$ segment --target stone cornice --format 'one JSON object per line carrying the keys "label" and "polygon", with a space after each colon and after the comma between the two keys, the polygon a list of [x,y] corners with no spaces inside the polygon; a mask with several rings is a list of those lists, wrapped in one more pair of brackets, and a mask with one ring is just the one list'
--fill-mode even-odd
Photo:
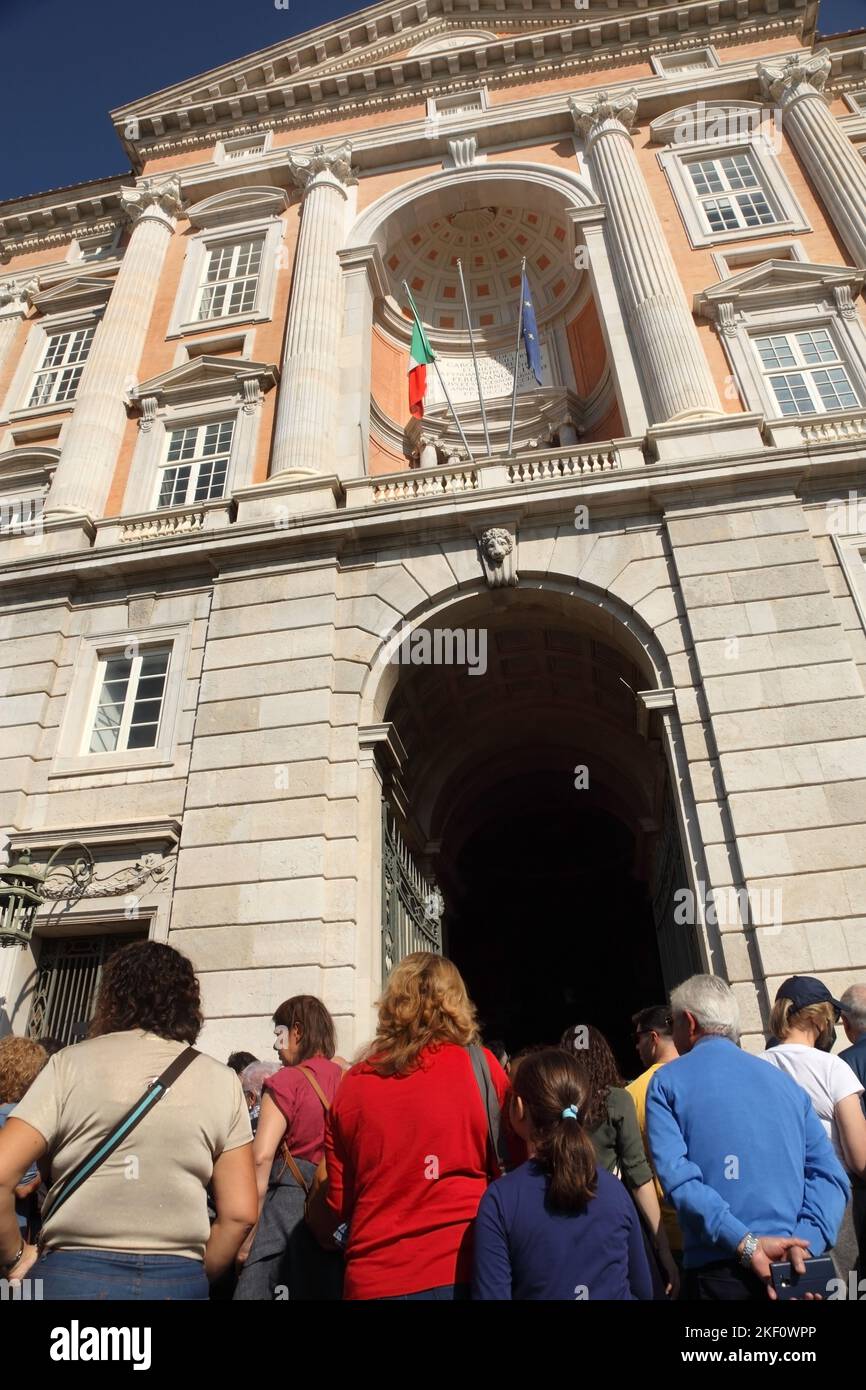
{"label": "stone cornice", "polygon": [[333,113],[354,115],[411,97],[420,101],[438,89],[451,91],[483,81],[496,86],[523,83],[551,68],[558,75],[589,66],[597,70],[709,42],[719,47],[783,33],[797,33],[802,26],[803,0],[780,0],[775,15],[769,14],[767,0],[696,0],[660,9],[637,9],[627,13],[596,10],[576,12],[590,17],[537,32],[525,30],[515,37],[447,53],[404,57],[388,65],[361,67],[341,72],[314,69],[306,80],[299,80],[300,63],[293,73],[285,53],[264,65],[260,54],[250,71],[264,71],[262,82],[252,88],[237,63],[209,87],[206,99],[191,99],[189,83],[113,112],[118,133],[134,163],[170,148],[195,127],[215,136],[242,123],[290,125],[320,121]]}

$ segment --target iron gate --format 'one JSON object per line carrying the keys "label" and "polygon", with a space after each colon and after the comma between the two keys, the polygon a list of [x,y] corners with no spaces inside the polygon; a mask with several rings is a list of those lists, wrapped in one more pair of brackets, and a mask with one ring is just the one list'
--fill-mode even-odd
{"label": "iron gate", "polygon": [[28,1034],[30,1038],[50,1037],[67,1044],[79,1041],[84,1036],[93,1012],[104,965],[109,957],[119,948],[143,937],[142,933],[121,935],[113,934],[52,939],[44,938],[39,961],[37,985],[28,1023]]}
{"label": "iron gate", "polygon": [[444,904],[441,893],[433,880],[425,877],[416,864],[396,823],[393,811],[386,801],[382,804],[382,975],[384,980],[397,962],[414,951],[427,951],[442,955],[442,930],[441,921]]}
{"label": "iron gate", "polygon": [[688,888],[689,882],[686,871],[676,812],[670,787],[666,787],[662,827],[655,855],[652,905],[664,983],[668,992],[685,979],[703,969],[697,941],[697,920],[678,923],[675,919],[677,904],[675,896],[678,891]]}

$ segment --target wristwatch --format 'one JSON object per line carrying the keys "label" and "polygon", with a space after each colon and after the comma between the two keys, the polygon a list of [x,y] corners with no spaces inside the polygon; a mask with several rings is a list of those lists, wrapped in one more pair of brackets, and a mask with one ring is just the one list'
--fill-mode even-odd
{"label": "wristwatch", "polygon": [[12,1260],[4,1262],[0,1262],[0,1268],[4,1275],[9,1274],[17,1265],[20,1261],[25,1251],[25,1244],[22,1242],[16,1254]]}
{"label": "wristwatch", "polygon": [[742,1243],[742,1248],[739,1252],[738,1257],[741,1264],[748,1269],[751,1266],[753,1258],[759,1246],[759,1240],[753,1233],[747,1233]]}

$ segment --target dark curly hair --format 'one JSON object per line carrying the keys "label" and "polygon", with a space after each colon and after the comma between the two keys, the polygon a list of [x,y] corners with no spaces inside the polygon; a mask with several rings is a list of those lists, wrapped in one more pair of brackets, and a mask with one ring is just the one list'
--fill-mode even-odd
{"label": "dark curly hair", "polygon": [[577,1024],[565,1030],[562,1036],[560,1046],[573,1055],[577,1062],[586,1092],[584,1107],[584,1123],[591,1133],[605,1118],[607,1097],[611,1088],[624,1088],[625,1082],[620,1074],[614,1054],[607,1040],[601,1031],[591,1024]]}
{"label": "dark curly hair", "polygon": [[90,1039],[116,1032],[140,1029],[164,1038],[194,1044],[203,1026],[199,985],[192,963],[178,951],[162,943],[148,940],[128,944],[111,956],[105,967],[89,1032]]}

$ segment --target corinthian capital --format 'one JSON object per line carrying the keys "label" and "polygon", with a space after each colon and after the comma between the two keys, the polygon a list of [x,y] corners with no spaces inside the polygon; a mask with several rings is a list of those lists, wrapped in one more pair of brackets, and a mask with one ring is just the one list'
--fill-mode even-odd
{"label": "corinthian capital", "polygon": [[630,134],[635,120],[638,102],[637,93],[633,88],[625,92],[612,94],[603,91],[588,99],[571,99],[569,107],[576,130],[587,138],[614,129],[618,126]]}
{"label": "corinthian capital", "polygon": [[37,277],[32,277],[25,281],[16,282],[12,280],[0,281],[0,308],[4,308],[9,305],[29,305],[31,296],[38,291],[39,282]]}
{"label": "corinthian capital", "polygon": [[138,223],[145,215],[156,216],[170,225],[171,219],[177,215],[184,203],[179,180],[176,176],[164,175],[143,179],[133,187],[122,189],[121,194],[121,204],[129,220],[134,224]]}
{"label": "corinthian capital", "polygon": [[762,96],[771,98],[776,101],[790,99],[796,95],[801,95],[806,87],[821,92],[832,68],[830,53],[826,48],[812,54],[792,55],[779,64],[758,64],[758,72],[761,85]]}
{"label": "corinthian capital", "polygon": [[346,141],[340,145],[327,148],[321,144],[316,145],[310,156],[289,155],[289,171],[296,184],[305,190],[314,182],[330,182],[345,186],[356,183],[357,179],[351,165],[352,148],[350,142]]}

